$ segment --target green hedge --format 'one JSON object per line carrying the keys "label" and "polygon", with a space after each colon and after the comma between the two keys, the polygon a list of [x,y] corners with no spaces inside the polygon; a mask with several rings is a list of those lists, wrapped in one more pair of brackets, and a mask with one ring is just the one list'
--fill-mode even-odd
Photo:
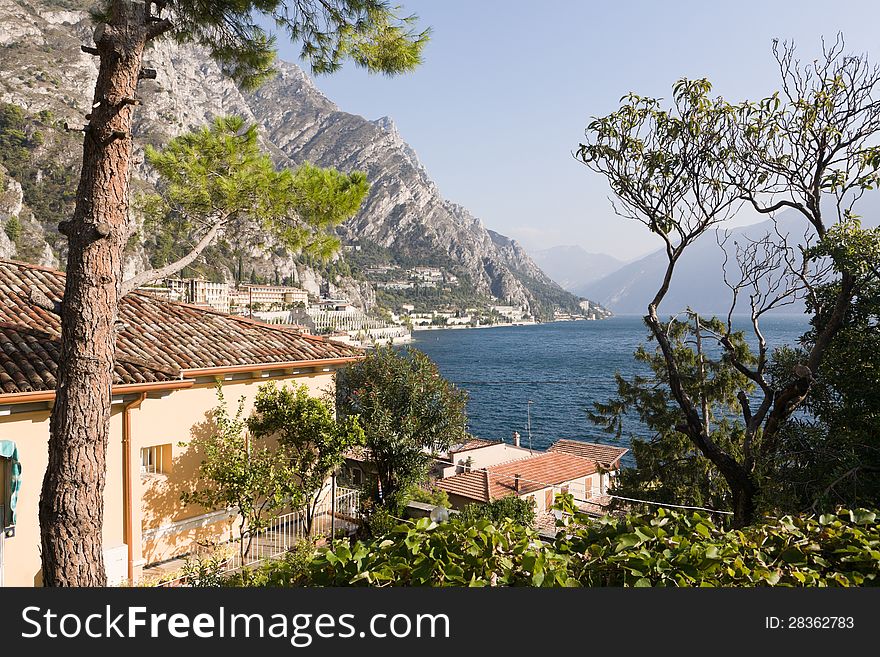
{"label": "green hedge", "polygon": [[[836,514],[771,519],[740,531],[728,530],[700,512],[686,514],[660,510],[653,514],[595,520],[576,513],[569,514],[554,543],[543,543],[532,530],[506,519],[496,524],[484,519],[471,522],[457,518],[438,526],[427,519],[398,525],[384,537],[352,545],[337,542],[333,549],[321,549],[311,563],[310,585],[356,585],[391,586],[423,585],[442,586],[524,585],[529,586],[844,586],[877,585],[880,568],[880,535],[875,512],[842,510]],[[575,511],[568,500],[568,512]]]}

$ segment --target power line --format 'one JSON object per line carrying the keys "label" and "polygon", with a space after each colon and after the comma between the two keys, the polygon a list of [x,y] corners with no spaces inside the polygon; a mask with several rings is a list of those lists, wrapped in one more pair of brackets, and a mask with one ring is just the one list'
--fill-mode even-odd
{"label": "power line", "polygon": [[[700,510],[718,514],[733,515],[734,512],[711,509],[706,507],[682,505],[652,501],[638,499],[613,495],[614,494],[605,493],[604,495],[611,498],[663,507],[668,507],[693,510]],[[589,500],[582,500],[575,497],[575,501],[578,501],[588,503],[596,503]]]}

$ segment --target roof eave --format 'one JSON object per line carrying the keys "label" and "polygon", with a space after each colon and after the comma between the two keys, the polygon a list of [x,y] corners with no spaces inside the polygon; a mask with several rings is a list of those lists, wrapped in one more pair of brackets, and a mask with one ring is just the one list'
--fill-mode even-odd
{"label": "roof eave", "polygon": [[314,367],[329,367],[351,363],[363,359],[363,356],[355,356],[321,359],[275,362],[229,366],[223,366],[204,368],[181,369],[181,374],[190,377],[218,376],[228,374],[256,372],[262,371],[305,368]]}
{"label": "roof eave", "polygon": [[[182,380],[117,385],[112,387],[112,395],[119,395],[146,392],[171,391],[189,388],[196,382],[192,379],[180,379]],[[56,390],[45,390],[0,394],[0,405],[10,405],[54,401],[56,394]]]}

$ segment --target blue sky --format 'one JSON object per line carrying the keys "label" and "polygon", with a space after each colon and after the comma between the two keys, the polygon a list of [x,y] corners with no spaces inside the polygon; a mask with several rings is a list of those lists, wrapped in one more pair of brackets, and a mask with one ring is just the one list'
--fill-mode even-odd
{"label": "blue sky", "polygon": [[[468,207],[488,227],[519,240],[529,251],[567,243],[629,260],[659,246],[641,226],[616,217],[610,207],[606,182],[571,157],[590,118],[613,111],[625,92],[667,97],[673,81],[681,77],[709,77],[716,92],[731,100],[763,98],[778,87],[778,75],[770,48],[773,37],[796,42],[802,59],[811,59],[819,53],[821,36],[831,41],[842,30],[849,51],[864,53],[880,64],[880,2],[784,2],[743,0],[736,2],[596,2],[584,0],[398,0],[407,13],[415,13],[434,30],[422,67],[407,76],[390,78],[369,74],[350,65],[334,75],[316,78],[317,86],[342,109],[372,119],[390,115],[447,198]],[[281,58],[297,62],[298,48],[279,39]]]}

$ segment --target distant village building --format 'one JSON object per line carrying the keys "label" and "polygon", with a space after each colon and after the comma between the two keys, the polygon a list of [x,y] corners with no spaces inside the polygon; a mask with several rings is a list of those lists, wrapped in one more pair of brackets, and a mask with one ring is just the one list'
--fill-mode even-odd
{"label": "distant village building", "polygon": [[305,290],[298,287],[254,284],[240,284],[234,292],[235,304],[238,314],[246,314],[247,309],[259,308],[265,310],[277,309],[282,310],[288,307],[299,304],[306,306],[308,302],[308,294]]}
{"label": "distant village building", "polygon": [[496,312],[506,319],[512,322],[516,322],[524,320],[527,314],[526,310],[520,306],[504,305],[493,305],[489,308]]}
{"label": "distant village building", "polygon": [[383,275],[388,274],[399,269],[398,267],[390,265],[380,265],[382,266],[371,267],[364,270],[365,274],[370,275]]}
{"label": "distant village building", "polygon": [[230,284],[223,282],[212,282],[201,279],[183,279],[167,278],[152,284],[140,287],[138,291],[154,294],[162,299],[209,307],[224,313],[230,312]]}
{"label": "distant village building", "polygon": [[307,291],[298,287],[254,284],[242,284],[236,287],[224,282],[218,283],[207,281],[203,279],[180,279],[168,278],[149,285],[139,287],[138,291],[149,293],[162,299],[209,307],[220,312],[247,315],[250,310],[257,309],[268,311],[273,310],[284,310],[296,305],[306,306],[309,300]]}
{"label": "distant village building", "polygon": [[345,312],[357,312],[358,310],[348,299],[342,298],[336,298],[322,297],[318,302],[312,305],[311,309],[315,309],[324,311]]}
{"label": "distant village building", "polygon": [[310,307],[307,312],[318,334],[336,331],[358,331],[370,328],[379,328],[388,325],[384,321],[371,317],[362,310],[351,305],[348,301],[340,300],[329,300]]}
{"label": "distant village building", "polygon": [[443,281],[443,271],[438,267],[418,266],[410,270],[413,277],[425,282],[432,282],[436,283]]}
{"label": "distant village building", "polygon": [[399,290],[413,289],[416,287],[416,283],[409,281],[392,281],[388,282],[379,282],[375,284],[378,289]]}

